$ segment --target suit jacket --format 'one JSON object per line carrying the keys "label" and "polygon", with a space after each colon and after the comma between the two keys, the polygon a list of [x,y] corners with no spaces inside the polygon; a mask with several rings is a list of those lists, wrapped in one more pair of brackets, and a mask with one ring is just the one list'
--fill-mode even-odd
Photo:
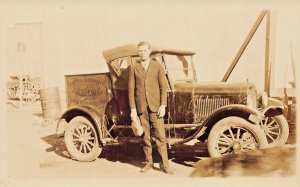
{"label": "suit jacket", "polygon": [[152,112],[157,112],[161,104],[167,106],[167,81],[164,69],[162,65],[158,62],[152,59],[151,58],[148,68],[146,72],[140,61],[137,61],[134,66],[130,65],[128,86],[129,104],[131,109],[136,108],[138,113],[140,114],[146,111],[148,105]]}

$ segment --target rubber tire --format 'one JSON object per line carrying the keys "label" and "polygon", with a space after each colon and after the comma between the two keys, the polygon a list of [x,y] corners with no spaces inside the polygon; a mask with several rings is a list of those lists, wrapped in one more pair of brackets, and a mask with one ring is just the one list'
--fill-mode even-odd
{"label": "rubber tire", "polygon": [[271,143],[269,143],[270,148],[271,147],[280,146],[284,145],[287,141],[289,136],[289,127],[288,123],[286,119],[283,115],[281,115],[277,116],[271,117],[278,123],[281,129],[282,134],[281,132],[279,139]]}
{"label": "rubber tire", "polygon": [[217,140],[220,133],[222,133],[231,126],[236,127],[242,127],[246,129],[251,132],[252,136],[254,134],[257,141],[258,139],[259,149],[268,147],[267,139],[266,138],[265,134],[262,129],[258,126],[251,124],[244,119],[239,117],[228,117],[219,121],[214,125],[209,134],[207,144],[208,150],[210,157],[219,157],[221,156],[215,148],[215,145]]}
{"label": "rubber tire", "polygon": [[[82,116],[77,116],[71,120],[67,126],[64,137],[65,143],[66,146],[68,151],[73,158],[78,161],[87,162],[94,161],[99,156],[102,151],[102,148],[99,147],[98,136],[98,135],[94,127],[90,121],[86,118]],[[94,146],[90,152],[86,154],[79,152],[74,145],[72,139],[72,131],[78,124],[83,124],[90,127],[91,128],[95,138],[95,141]]]}

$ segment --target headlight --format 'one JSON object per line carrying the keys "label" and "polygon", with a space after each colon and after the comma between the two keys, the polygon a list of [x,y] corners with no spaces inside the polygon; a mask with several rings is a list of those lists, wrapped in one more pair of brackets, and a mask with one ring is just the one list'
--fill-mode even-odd
{"label": "headlight", "polygon": [[259,99],[259,101],[265,108],[268,104],[268,97],[266,92],[264,92],[260,94]]}
{"label": "headlight", "polygon": [[247,106],[252,107],[250,108],[254,108],[255,107],[254,100],[252,96],[253,95],[248,95],[247,98]]}

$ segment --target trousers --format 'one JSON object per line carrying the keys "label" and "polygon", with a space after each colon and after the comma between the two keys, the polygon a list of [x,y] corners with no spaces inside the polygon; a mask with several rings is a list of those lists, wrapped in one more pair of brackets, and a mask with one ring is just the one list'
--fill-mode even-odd
{"label": "trousers", "polygon": [[147,108],[148,109],[139,116],[142,126],[144,130],[143,141],[143,149],[146,159],[146,164],[151,163],[149,164],[153,163],[152,153],[151,136],[151,126],[153,129],[153,134],[160,158],[162,162],[162,164],[164,168],[168,168],[169,167],[167,150],[166,142],[166,138],[163,118],[158,118],[157,113],[151,111],[148,106]]}

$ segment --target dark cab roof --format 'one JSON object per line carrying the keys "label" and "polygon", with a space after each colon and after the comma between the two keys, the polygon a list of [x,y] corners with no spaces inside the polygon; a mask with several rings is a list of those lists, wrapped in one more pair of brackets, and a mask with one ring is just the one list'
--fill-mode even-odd
{"label": "dark cab roof", "polygon": [[[138,51],[137,44],[127,44],[129,45],[125,45],[118,47],[106,50],[103,51],[103,55],[106,61],[109,62],[117,58],[128,56],[138,56]],[[161,48],[153,46],[152,47],[152,54],[159,53],[169,54],[178,55],[192,55],[196,54],[192,51],[184,50],[173,49]]]}

